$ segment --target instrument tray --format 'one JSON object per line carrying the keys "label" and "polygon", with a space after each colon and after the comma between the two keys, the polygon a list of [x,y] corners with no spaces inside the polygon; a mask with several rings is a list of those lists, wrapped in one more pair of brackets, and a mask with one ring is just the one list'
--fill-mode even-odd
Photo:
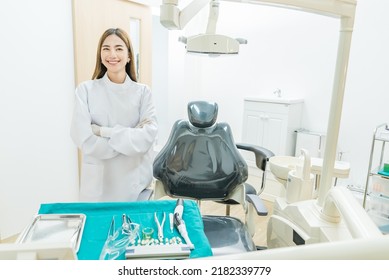
{"label": "instrument tray", "polygon": [[86,218],[85,214],[39,214],[41,215],[36,215],[31,223],[20,236],[18,240],[19,243],[59,243],[70,242],[77,253],[79,249]]}

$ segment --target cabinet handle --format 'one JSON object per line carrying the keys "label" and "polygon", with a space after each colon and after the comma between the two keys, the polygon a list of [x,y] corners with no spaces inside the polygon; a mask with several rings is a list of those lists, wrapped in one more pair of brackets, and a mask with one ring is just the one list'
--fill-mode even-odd
{"label": "cabinet handle", "polygon": [[269,116],[267,115],[261,115],[261,117],[260,118],[264,120],[268,120],[269,118]]}

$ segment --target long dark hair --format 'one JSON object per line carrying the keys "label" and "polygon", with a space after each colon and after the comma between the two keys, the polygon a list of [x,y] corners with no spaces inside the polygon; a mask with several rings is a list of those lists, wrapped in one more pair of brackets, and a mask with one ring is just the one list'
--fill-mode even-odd
{"label": "long dark hair", "polygon": [[128,35],[125,31],[119,28],[110,28],[105,31],[100,38],[97,50],[96,58],[96,62],[95,69],[93,74],[92,79],[97,79],[101,78],[106,74],[107,68],[103,64],[101,60],[101,51],[102,45],[106,38],[111,35],[116,35],[123,40],[128,50],[130,59],[129,63],[127,63],[125,68],[128,75],[133,81],[137,82],[136,72],[135,67],[135,63],[132,45]]}

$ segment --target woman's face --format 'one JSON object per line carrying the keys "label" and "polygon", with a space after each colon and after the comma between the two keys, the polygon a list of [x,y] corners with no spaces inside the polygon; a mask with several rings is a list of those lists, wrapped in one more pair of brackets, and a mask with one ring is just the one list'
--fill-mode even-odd
{"label": "woman's face", "polygon": [[101,59],[103,64],[107,69],[107,73],[118,74],[125,71],[125,67],[129,60],[129,53],[124,41],[114,34],[107,37],[104,41],[101,48]]}

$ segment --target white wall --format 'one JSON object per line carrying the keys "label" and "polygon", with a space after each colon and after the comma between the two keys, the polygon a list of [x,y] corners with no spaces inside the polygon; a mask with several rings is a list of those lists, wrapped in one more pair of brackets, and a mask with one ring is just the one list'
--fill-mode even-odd
{"label": "white wall", "polygon": [[[221,1],[217,32],[234,37],[242,37],[248,40],[248,45],[242,45],[239,56],[211,58],[185,54],[184,45],[176,40],[181,35],[193,35],[204,32],[207,15],[207,7],[182,31],[169,31],[169,61],[168,90],[163,95],[168,97],[166,103],[168,107],[169,116],[165,116],[159,121],[171,125],[177,118],[186,118],[186,105],[189,100],[198,99],[216,100],[219,104],[219,120],[227,121],[232,127],[236,140],[240,140],[242,132],[243,98],[249,95],[271,95],[276,88],[280,88],[284,96],[297,96],[305,98],[302,127],[317,132],[326,132],[332,88],[340,23],[338,19],[301,12],[265,6],[226,2]],[[389,115],[386,108],[389,103],[389,95],[385,92],[388,87],[387,73],[389,56],[386,51],[389,43],[389,34],[386,29],[389,20],[385,13],[389,10],[389,2],[384,0],[359,0],[358,5],[350,59],[349,72],[346,88],[338,151],[344,152],[343,159],[351,162],[351,171],[350,178],[339,182],[360,186],[364,184],[367,171],[367,166],[373,128],[380,123],[389,122]],[[165,140],[161,136],[160,143]]]}
{"label": "white wall", "polygon": [[28,224],[36,213],[41,203],[50,202],[72,201],[77,199],[77,153],[69,135],[70,120],[74,89],[73,43],[71,1],[67,0],[54,1],[48,0],[31,1],[27,0],[3,2],[0,11],[0,25],[2,29],[2,37],[0,46],[1,62],[0,118],[1,122],[0,138],[0,233],[2,238],[18,233]]}

